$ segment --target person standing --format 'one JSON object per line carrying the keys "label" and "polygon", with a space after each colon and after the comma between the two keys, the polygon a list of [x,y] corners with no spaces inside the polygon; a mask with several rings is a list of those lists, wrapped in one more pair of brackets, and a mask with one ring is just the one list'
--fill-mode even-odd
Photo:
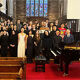
{"label": "person standing", "polygon": [[34,25],[33,23],[32,27],[31,31],[32,29],[32,34],[35,35],[36,30],[35,23]]}
{"label": "person standing", "polygon": [[17,30],[20,31],[22,26],[21,24],[21,20],[19,18],[17,21]]}
{"label": "person standing", "polygon": [[17,26],[15,24],[13,30],[14,30],[16,35],[18,35],[18,33]]}
{"label": "person standing", "polygon": [[66,36],[66,31],[64,23],[62,23],[60,28],[58,28],[60,31],[60,35],[62,38],[63,41],[65,34]]}
{"label": "person standing", "polygon": [[6,31],[4,29],[3,34],[1,37],[1,56],[3,57],[7,57],[9,45],[8,41],[9,43],[9,36],[8,36]]}
{"label": "person standing", "polygon": [[41,43],[40,35],[38,29],[35,33],[35,36],[33,37],[34,49],[35,56],[39,56],[40,55]]}
{"label": "person standing", "polygon": [[59,34],[60,33],[58,29],[56,32],[56,34],[53,39],[54,43],[54,48],[57,49],[61,48],[62,38]]}
{"label": "person standing", "polygon": [[18,35],[18,57],[25,57],[25,49],[27,48],[26,44],[27,40],[27,37],[25,33],[24,32],[24,28],[21,28],[21,31]]}
{"label": "person standing", "polygon": [[66,44],[70,44],[74,42],[74,38],[72,34],[70,34],[70,30],[68,28],[66,31],[67,34],[64,36],[64,43]]}
{"label": "person standing", "polygon": [[33,37],[31,29],[29,32],[29,35],[27,39],[27,55],[26,53],[27,57],[27,61],[28,63],[32,63],[33,61],[32,62],[33,52]]}
{"label": "person standing", "polygon": [[12,31],[12,35],[10,37],[10,45],[11,57],[17,57],[17,36],[15,31]]}
{"label": "person standing", "polygon": [[[69,64],[70,64],[72,60],[74,60],[76,54],[74,55],[72,55],[76,52],[74,50],[66,49],[63,51],[64,56],[63,54],[63,60],[65,64],[65,67],[64,76],[67,76],[69,71]],[[74,38],[72,34],[70,34],[70,30],[68,28],[66,32],[67,33],[64,37],[64,44],[66,45],[70,45],[74,42]],[[63,68],[63,64],[62,63],[61,68]]]}
{"label": "person standing", "polygon": [[55,25],[52,27],[52,31],[50,33],[50,37],[53,39],[56,34],[57,27]]}

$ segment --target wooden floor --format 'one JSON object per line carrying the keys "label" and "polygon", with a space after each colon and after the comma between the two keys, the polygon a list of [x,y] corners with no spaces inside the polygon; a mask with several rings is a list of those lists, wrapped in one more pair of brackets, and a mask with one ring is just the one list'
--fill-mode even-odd
{"label": "wooden floor", "polygon": [[21,65],[21,63],[19,62],[23,61],[23,58],[11,57],[0,57],[0,80],[17,80],[17,79],[19,76],[19,72]]}

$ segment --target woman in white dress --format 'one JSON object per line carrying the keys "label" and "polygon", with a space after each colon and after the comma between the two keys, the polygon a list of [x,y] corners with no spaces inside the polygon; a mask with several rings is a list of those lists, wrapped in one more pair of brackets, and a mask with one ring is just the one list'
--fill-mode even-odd
{"label": "woman in white dress", "polygon": [[25,33],[24,32],[24,28],[21,28],[21,33],[18,34],[18,57],[25,57],[25,53],[26,45],[27,38]]}

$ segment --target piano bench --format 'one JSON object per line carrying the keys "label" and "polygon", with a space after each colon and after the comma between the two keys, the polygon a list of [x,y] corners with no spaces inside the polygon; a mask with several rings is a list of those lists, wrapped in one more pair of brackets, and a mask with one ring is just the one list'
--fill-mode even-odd
{"label": "piano bench", "polygon": [[45,70],[46,58],[43,56],[39,56],[35,57],[35,69],[36,73],[37,71],[41,71],[45,72]]}

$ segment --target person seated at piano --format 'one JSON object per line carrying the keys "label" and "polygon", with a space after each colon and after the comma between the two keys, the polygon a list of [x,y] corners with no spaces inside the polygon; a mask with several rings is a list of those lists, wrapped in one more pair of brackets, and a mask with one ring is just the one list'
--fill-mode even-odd
{"label": "person seated at piano", "polygon": [[66,31],[67,34],[64,36],[64,43],[67,44],[72,44],[74,42],[74,38],[72,34],[70,34],[70,30],[68,28]]}
{"label": "person seated at piano", "polygon": [[57,27],[55,25],[52,27],[52,31],[50,33],[50,37],[53,38],[54,38],[54,37],[56,34]]}
{"label": "person seated at piano", "polygon": [[49,61],[51,54],[50,50],[52,47],[52,41],[49,35],[49,31],[46,30],[44,33],[44,36],[42,40],[42,46],[43,54],[46,58],[48,64],[49,62]]}

